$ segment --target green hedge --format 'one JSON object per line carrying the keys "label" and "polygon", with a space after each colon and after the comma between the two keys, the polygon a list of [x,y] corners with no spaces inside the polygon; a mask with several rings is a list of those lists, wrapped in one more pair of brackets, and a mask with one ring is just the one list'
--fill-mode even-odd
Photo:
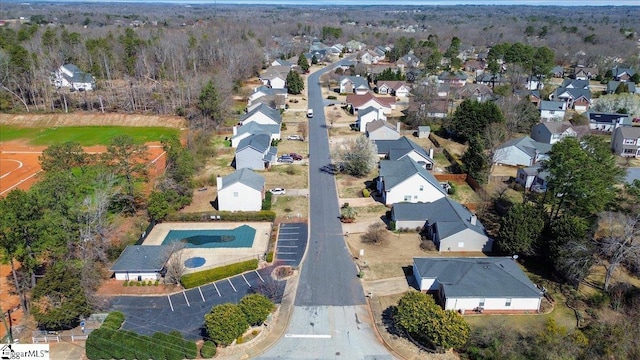
{"label": "green hedge", "polygon": [[274,254],[273,250],[272,252],[271,250],[270,252],[268,252],[265,260],[269,263],[273,262]]}
{"label": "green hedge", "polygon": [[220,216],[220,221],[228,221],[235,222],[233,221],[244,222],[248,221],[267,222],[272,222],[275,220],[276,216],[275,212],[268,210],[263,210],[255,212],[226,212],[228,211],[215,212],[179,213],[173,213],[166,216],[165,221],[196,222],[210,221],[212,216]]}
{"label": "green hedge", "polygon": [[216,345],[214,342],[210,341],[205,341],[202,346],[201,350],[200,351],[201,357],[206,359],[211,358],[212,358],[216,355],[217,349]]}
{"label": "green hedge", "polygon": [[113,330],[119,330],[122,325],[125,319],[125,315],[121,312],[119,311],[115,311],[110,313],[109,313],[103,322],[101,326],[101,328],[107,328]]}
{"label": "green hedge", "polygon": [[258,269],[258,260],[255,259],[250,260],[216,268],[188,274],[182,276],[181,281],[182,286],[187,289],[192,288],[243,273],[247,271]]}

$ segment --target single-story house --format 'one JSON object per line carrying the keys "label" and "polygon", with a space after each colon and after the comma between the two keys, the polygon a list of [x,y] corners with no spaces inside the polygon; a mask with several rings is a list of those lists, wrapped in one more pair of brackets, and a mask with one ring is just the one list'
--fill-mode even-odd
{"label": "single-story house", "polygon": [[247,168],[255,170],[263,170],[269,168],[276,160],[277,152],[277,148],[271,146],[271,139],[269,135],[265,134],[252,134],[252,135],[240,141],[235,152],[235,168],[238,169]]}
{"label": "single-story house", "polygon": [[273,61],[272,61],[270,65],[273,66],[285,66],[289,68],[290,69],[294,67],[294,64],[291,62],[287,60],[281,59],[277,59]]}
{"label": "single-story house", "polygon": [[541,101],[539,106],[540,110],[540,116],[543,121],[562,121],[565,115],[567,103],[563,101]]}
{"label": "single-story house", "polygon": [[619,127],[614,130],[611,145],[615,154],[625,157],[633,157],[640,158],[640,127]]}
{"label": "single-story house", "polygon": [[438,77],[438,84],[446,84],[459,87],[464,86],[467,80],[467,75],[462,71],[452,73],[447,71],[443,71]]}
{"label": "single-story house", "polygon": [[626,82],[612,80],[607,83],[606,94],[613,94],[617,91],[623,93],[625,92],[629,93],[634,94],[639,92],[634,83],[630,81]]}
{"label": "single-story house", "polygon": [[164,245],[128,245],[110,269],[114,274],[116,280],[138,281],[153,280],[160,279],[166,272],[165,266],[172,253],[173,247]]}
{"label": "single-story house", "polygon": [[270,87],[274,89],[284,89],[286,86],[286,81],[287,75],[280,72],[267,70],[264,74],[260,75],[259,79],[261,80],[263,84]]}
{"label": "single-story house", "polygon": [[473,311],[488,313],[523,313],[530,312],[534,313],[539,311],[544,294],[526,275],[514,260],[508,257],[460,258],[417,258],[413,261],[413,274],[421,291],[435,293],[436,299],[445,310],[453,310],[462,313]]}
{"label": "single-story house", "polygon": [[246,125],[236,126],[233,127],[233,134],[231,138],[231,147],[237,148],[241,140],[242,140],[252,135],[259,134],[266,134],[270,136],[271,140],[279,140],[281,137],[281,126],[273,124],[260,124],[256,122],[250,122]]}
{"label": "single-story house", "polygon": [[378,120],[382,120],[386,121],[386,116],[381,108],[377,108],[372,106],[368,107],[359,109],[357,113],[357,118],[356,123],[358,127],[359,131],[364,133],[368,124],[374,121]]}
{"label": "single-story house", "polygon": [[534,126],[531,131],[531,137],[534,141],[550,144],[552,145],[566,137],[581,137],[589,133],[588,126],[574,126],[568,121],[560,121],[558,122],[548,122],[540,123]]}
{"label": "single-story house", "polygon": [[278,96],[286,98],[288,97],[287,89],[274,89],[264,85],[256,87],[252,93],[248,97],[248,101],[247,103],[250,107],[253,103],[255,101],[261,97],[265,96],[269,96],[278,97]]}
{"label": "single-story house", "polygon": [[401,57],[401,58],[396,61],[396,66],[397,66],[404,71],[404,69],[409,68],[415,68],[419,67],[420,63],[420,59],[416,56],[412,54],[408,54]]}
{"label": "single-story house", "polygon": [[223,177],[217,177],[218,211],[260,211],[265,193],[265,178],[258,174],[247,168],[243,168]]}
{"label": "single-story house", "polygon": [[633,124],[631,118],[628,114],[608,113],[603,113],[591,111],[585,112],[585,114],[589,120],[589,126],[591,130],[596,130],[600,131],[613,132],[617,127],[632,126]]}
{"label": "single-story house", "polygon": [[340,79],[339,87],[339,91],[342,95],[346,93],[351,94],[355,93],[356,94],[363,95],[371,90],[368,81],[366,77],[356,76],[346,76]]}
{"label": "single-story house", "polygon": [[581,65],[578,65],[573,68],[573,77],[574,79],[585,80],[590,80],[598,75],[598,71],[597,67],[585,67]]}
{"label": "single-story house", "polygon": [[394,126],[386,121],[382,120],[376,120],[367,124],[366,135],[371,140],[395,140],[400,138],[400,121]]}
{"label": "single-story house", "polygon": [[437,200],[446,196],[446,192],[432,174],[410,157],[405,157],[399,160],[381,160],[379,167],[379,176],[376,183],[378,191],[382,194],[383,202],[386,205],[403,202],[432,202]]}
{"label": "single-story house", "polygon": [[532,166],[540,161],[548,158],[548,154],[551,149],[551,145],[546,143],[536,141],[528,136],[523,137],[511,140],[499,146],[494,155],[493,162],[496,164],[515,166]]}
{"label": "single-story house", "polygon": [[492,90],[488,85],[482,84],[475,84],[467,83],[455,91],[455,95],[456,99],[471,99],[480,102],[491,100],[495,98]]}
{"label": "single-story house", "polygon": [[95,79],[91,74],[81,71],[76,65],[70,64],[64,64],[52,73],[51,80],[52,84],[57,87],[68,87],[74,90],[82,91],[95,90]]}
{"label": "single-story house", "polygon": [[376,140],[374,141],[377,147],[379,158],[390,160],[399,160],[408,157],[412,159],[425,169],[430,170],[434,167],[435,163],[433,159],[433,148],[428,152],[420,146],[405,136],[399,138],[394,140]]}
{"label": "single-story house", "polygon": [[488,235],[484,227],[475,214],[471,213],[467,208],[452,199],[445,197],[429,203],[397,203],[393,205],[391,218],[395,223],[396,228],[420,229],[430,237],[440,252],[445,251],[457,251],[492,252],[493,240]]}
{"label": "single-story house", "polygon": [[533,190],[537,190],[546,189],[547,185],[546,181],[549,174],[548,172],[542,170],[541,164],[537,164],[532,166],[521,168],[518,169],[515,181],[526,189]]}
{"label": "single-story house", "polygon": [[624,67],[617,66],[612,69],[612,73],[614,80],[619,81],[626,82],[630,81],[634,74],[635,74],[635,70],[631,69],[632,68]]}

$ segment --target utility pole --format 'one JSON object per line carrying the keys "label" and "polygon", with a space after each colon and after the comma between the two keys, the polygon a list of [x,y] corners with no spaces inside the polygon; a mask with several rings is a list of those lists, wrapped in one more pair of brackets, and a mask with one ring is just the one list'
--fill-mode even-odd
{"label": "utility pole", "polygon": [[[12,335],[11,328],[7,323],[5,316],[5,312],[2,310],[1,303],[0,305],[0,312],[2,317],[2,321],[6,330],[9,342],[9,343],[13,343],[13,339]],[[9,317],[10,315],[10,310],[9,312]]]}

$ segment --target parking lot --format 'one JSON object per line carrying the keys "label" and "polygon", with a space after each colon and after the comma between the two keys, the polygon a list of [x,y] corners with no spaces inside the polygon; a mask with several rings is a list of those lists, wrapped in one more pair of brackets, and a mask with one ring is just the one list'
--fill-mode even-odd
{"label": "parking lot", "polygon": [[307,223],[282,223],[279,228],[278,237],[276,248],[275,258],[278,263],[295,267],[299,266],[306,249],[308,234]]}
{"label": "parking lot", "polygon": [[123,312],[127,318],[122,328],[144,335],[152,335],[156,332],[169,332],[175,330],[180,331],[187,339],[197,339],[202,337],[202,330],[204,315],[210,311],[213,306],[224,303],[238,303],[246,294],[256,292],[261,293],[271,298],[274,302],[280,303],[285,285],[285,281],[277,281],[272,278],[271,273],[274,267],[268,267],[209,284],[170,295],[162,296],[119,296],[111,298],[110,310],[118,310]]}

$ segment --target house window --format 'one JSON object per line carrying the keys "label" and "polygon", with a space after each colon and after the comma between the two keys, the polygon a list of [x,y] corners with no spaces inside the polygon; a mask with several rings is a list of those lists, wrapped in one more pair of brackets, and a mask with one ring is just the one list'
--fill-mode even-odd
{"label": "house window", "polygon": [[623,144],[626,145],[635,145],[636,140],[634,139],[624,139]]}
{"label": "house window", "polygon": [[419,190],[422,191],[424,190],[424,186],[422,185],[420,185]]}
{"label": "house window", "polygon": [[633,149],[623,149],[623,154],[627,154],[631,155],[635,154],[636,151]]}
{"label": "house window", "polygon": [[234,192],[233,194],[234,195],[232,196],[237,198],[239,195],[239,193],[238,192]]}
{"label": "house window", "polygon": [[511,305],[511,300],[513,299],[506,299],[505,303],[505,307],[510,307]]}
{"label": "house window", "polygon": [[479,307],[484,307],[485,305],[485,299],[481,299],[479,302],[479,306],[478,304]]}
{"label": "house window", "polygon": [[408,202],[411,201],[411,195],[408,195],[404,196],[404,201]]}

